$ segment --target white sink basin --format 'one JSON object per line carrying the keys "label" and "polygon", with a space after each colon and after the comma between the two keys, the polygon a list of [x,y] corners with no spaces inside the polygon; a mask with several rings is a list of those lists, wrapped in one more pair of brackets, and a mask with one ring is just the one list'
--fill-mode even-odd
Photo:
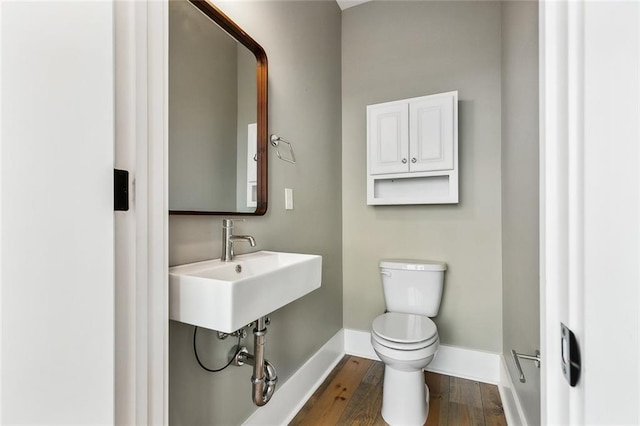
{"label": "white sink basin", "polygon": [[321,279],[322,256],[316,255],[262,251],[236,256],[233,261],[223,262],[218,259],[171,267],[169,271],[169,313],[170,319],[228,333],[235,331],[320,287]]}

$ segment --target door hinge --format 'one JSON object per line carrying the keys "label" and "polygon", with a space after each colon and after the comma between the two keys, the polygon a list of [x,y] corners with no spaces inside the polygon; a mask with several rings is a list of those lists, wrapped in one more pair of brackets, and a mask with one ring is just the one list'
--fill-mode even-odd
{"label": "door hinge", "polygon": [[114,211],[129,211],[129,172],[125,170],[114,169]]}
{"label": "door hinge", "polygon": [[561,354],[562,370],[566,379],[573,388],[577,383],[580,377],[581,369],[581,360],[579,346],[575,335],[565,324],[561,323]]}

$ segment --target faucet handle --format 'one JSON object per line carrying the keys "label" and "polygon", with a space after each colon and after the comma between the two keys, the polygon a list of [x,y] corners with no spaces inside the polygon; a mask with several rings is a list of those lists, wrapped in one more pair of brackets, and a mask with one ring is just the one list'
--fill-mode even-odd
{"label": "faucet handle", "polygon": [[245,219],[238,219],[226,218],[224,219],[223,220],[223,227],[228,228],[232,228],[234,223],[234,222],[241,221],[239,222],[244,222],[247,220]]}

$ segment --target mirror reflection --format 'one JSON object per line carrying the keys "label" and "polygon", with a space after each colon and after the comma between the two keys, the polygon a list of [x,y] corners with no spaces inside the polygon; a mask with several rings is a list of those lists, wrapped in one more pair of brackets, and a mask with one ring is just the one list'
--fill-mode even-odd
{"label": "mirror reflection", "polygon": [[[169,208],[172,213],[200,213],[209,214],[237,212],[250,214],[257,210],[260,193],[258,179],[258,107],[259,103],[256,70],[259,65],[255,54],[187,0],[169,1]],[[208,3],[197,7],[211,7]]]}

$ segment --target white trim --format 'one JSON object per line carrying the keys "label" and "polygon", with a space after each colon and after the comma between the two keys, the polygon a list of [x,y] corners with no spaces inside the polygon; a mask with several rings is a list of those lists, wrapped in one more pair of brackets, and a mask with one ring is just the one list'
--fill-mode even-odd
{"label": "white trim", "polygon": [[[432,362],[427,366],[426,370],[431,372],[494,384],[498,384],[500,380],[500,354],[441,344],[438,353]],[[370,333],[356,330],[344,329],[345,349],[346,354],[362,357],[375,360],[380,360],[375,353],[370,342]]]}
{"label": "white trim", "polygon": [[258,409],[245,421],[242,425],[269,425],[288,424],[295,416],[331,372],[344,355],[344,332],[340,330],[282,385],[274,394],[268,404]]}
{"label": "white trim", "polygon": [[[540,351],[543,360],[556,358],[549,355],[560,353],[559,322],[568,320],[559,316],[567,311],[566,287],[568,280],[565,225],[568,221],[568,212],[566,188],[568,180],[565,149],[568,132],[567,102],[561,91],[566,91],[566,76],[569,70],[566,51],[568,43],[567,27],[568,15],[568,4],[561,2],[544,2],[539,2],[540,96],[540,283]],[[541,366],[541,424],[568,424],[569,397],[561,381],[560,363],[543,362]]]}
{"label": "white trim", "polygon": [[506,361],[503,355],[500,355],[500,383],[498,383],[498,388],[505,416],[508,425],[514,425],[528,426],[522,405],[519,399],[506,365]]}
{"label": "white trim", "polygon": [[371,337],[369,332],[365,332],[351,329],[344,329],[344,350],[346,354],[352,355],[374,360],[380,361],[370,342]]}
{"label": "white trim", "polygon": [[119,214],[116,224],[117,281],[115,290],[117,301],[116,346],[118,350],[115,381],[116,391],[115,416],[117,424],[168,424],[168,281],[167,122],[167,90],[168,27],[167,13],[168,3],[164,0],[156,2],[115,3],[116,42],[116,71],[117,79],[116,130],[119,139],[116,146],[117,165],[130,171],[130,211]]}
{"label": "white trim", "polygon": [[[2,107],[3,103],[0,98],[0,236],[4,235],[3,232],[2,222],[3,202],[3,189],[2,168],[3,146],[4,146],[2,138],[3,132]],[[2,372],[3,358],[3,323],[2,319],[3,315],[2,308],[2,294],[3,284],[2,279],[3,273],[3,261],[2,244],[0,244],[0,373]],[[2,88],[3,79],[2,78],[3,73],[2,60],[3,56],[0,48],[0,93],[3,93]],[[2,406],[3,397],[3,383],[0,379],[0,419],[4,418],[2,415],[3,411]],[[0,27],[0,46],[3,46],[3,33]],[[0,22],[2,22],[3,8],[3,4],[0,4]]]}
{"label": "white trim", "polygon": [[147,362],[147,386],[148,392],[146,424],[168,424],[168,384],[169,321],[168,308],[168,124],[168,1],[147,2],[147,48],[146,52],[147,64],[147,126],[148,132],[147,209],[148,248],[146,252],[148,259],[148,280],[146,284],[147,312],[146,334],[148,347]]}
{"label": "white trim", "polygon": [[442,374],[493,384],[498,384],[500,379],[500,367],[499,354],[488,352],[445,345],[440,345],[440,348],[434,360],[427,366],[426,370]]}
{"label": "white trim", "polygon": [[[130,211],[114,213],[115,241],[115,347],[115,399],[114,408],[116,424],[136,424],[136,353],[138,344],[136,336],[136,226],[135,201],[130,190]],[[115,114],[115,168],[129,171],[130,181],[136,174],[136,133],[137,129],[136,104],[135,5],[131,2],[114,2]]]}
{"label": "white trim", "polygon": [[[637,187],[636,199],[640,201],[640,172],[637,176],[636,189]],[[638,315],[637,334],[637,340],[639,346],[640,344],[640,315]],[[638,39],[636,41],[637,51],[638,57],[640,57],[640,30],[637,35]],[[638,411],[638,418],[640,418],[640,396],[636,402],[636,406]],[[640,290],[638,293],[637,307],[637,311],[640,312]],[[636,124],[637,128],[636,130],[637,134],[640,134],[640,120],[636,120]],[[638,368],[636,382],[640,384],[640,368]],[[640,22],[640,8],[638,8],[636,15],[637,22]],[[640,150],[638,150],[637,155],[636,164],[640,164]],[[638,222],[636,225],[640,230],[640,214],[637,217]],[[637,99],[640,99],[640,84],[638,87]],[[640,346],[636,350],[640,353]],[[640,262],[637,263],[640,265]]]}

